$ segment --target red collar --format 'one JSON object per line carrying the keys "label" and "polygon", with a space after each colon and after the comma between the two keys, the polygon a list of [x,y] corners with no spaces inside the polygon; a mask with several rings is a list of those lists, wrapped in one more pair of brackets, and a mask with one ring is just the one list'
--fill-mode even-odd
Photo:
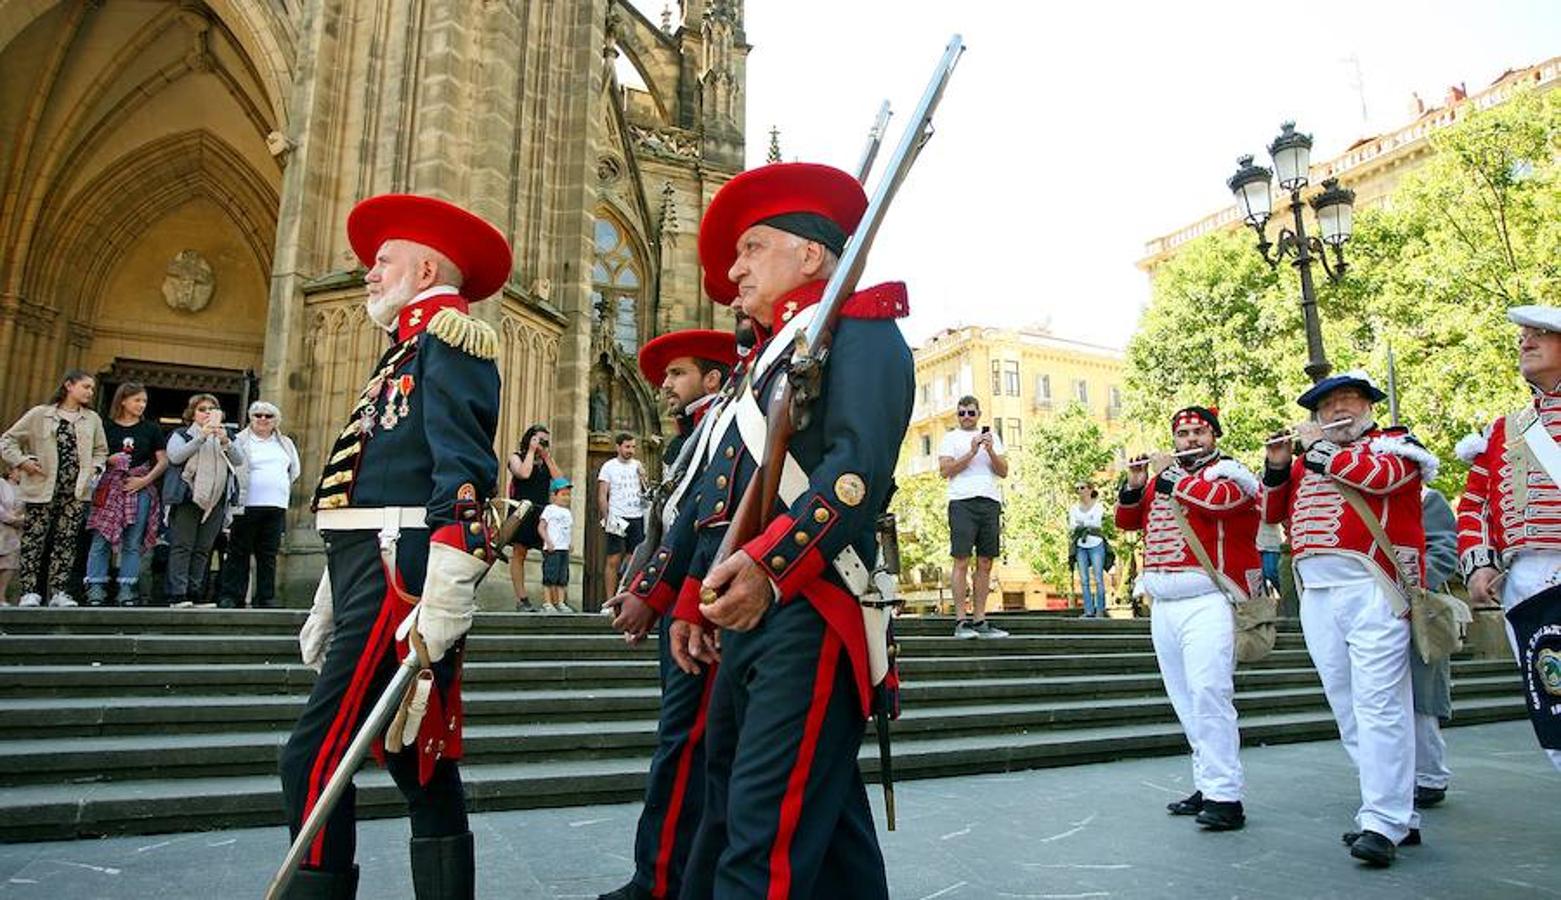
{"label": "red collar", "polygon": [[469,310],[468,301],[457,293],[442,293],[409,304],[399,312],[397,323],[396,338],[398,342],[404,342],[416,336],[426,329],[433,316],[442,309],[453,308],[464,314]]}
{"label": "red collar", "polygon": [[[844,318],[870,319],[901,318],[909,314],[906,286],[903,282],[885,282],[858,291],[848,298],[840,310]],[[818,303],[827,284],[827,280],[817,280],[799,286],[778,300],[772,312],[772,319],[767,328],[756,328],[761,345],[782,328],[799,312]]]}

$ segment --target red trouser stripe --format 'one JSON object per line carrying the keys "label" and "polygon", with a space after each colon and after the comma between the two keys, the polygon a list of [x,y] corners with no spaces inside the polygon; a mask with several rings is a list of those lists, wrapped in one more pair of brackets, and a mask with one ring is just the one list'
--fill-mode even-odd
{"label": "red trouser stripe", "polygon": [[771,879],[768,894],[769,900],[787,900],[791,891],[790,845],[800,818],[805,791],[819,737],[833,690],[836,669],[841,647],[839,639],[833,630],[825,628],[814,687],[803,736],[781,805],[779,825],[770,858]]}
{"label": "red trouser stripe", "polygon": [[695,752],[703,738],[707,722],[708,703],[715,678],[715,666],[708,666],[706,672],[697,714],[684,747],[679,756],[677,772],[662,827],[655,866],[653,896],[660,898],[667,896],[670,865],[675,847],[677,826],[684,803],[686,791]]}
{"label": "red trouser stripe", "polygon": [[[394,632],[391,620],[399,598],[388,589],[380,613],[360,656],[351,681],[324,740],[317,753],[310,777],[308,795],[303,812],[305,821],[312,811],[326,783],[335,771],[353,735],[352,727],[362,706],[363,698]],[[311,843],[307,859],[307,865],[318,867],[322,858],[326,827],[321,827]]]}

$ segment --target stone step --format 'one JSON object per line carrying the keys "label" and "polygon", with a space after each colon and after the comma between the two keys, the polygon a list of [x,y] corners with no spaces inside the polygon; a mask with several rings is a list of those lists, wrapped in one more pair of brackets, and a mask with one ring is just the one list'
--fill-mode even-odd
{"label": "stone step", "polygon": [[[31,739],[144,733],[148,731],[183,733],[237,729],[290,728],[303,706],[308,683],[304,680],[285,693],[224,695],[183,692],[150,696],[97,692],[84,696],[0,696],[0,739]],[[659,690],[653,684],[625,686],[485,687],[482,679],[468,681],[463,704],[470,723],[494,720],[529,722],[649,717],[659,710]],[[1118,697],[1162,693],[1158,673],[1075,676],[1071,677],[910,680],[902,684],[902,704],[908,709],[1031,701]],[[1306,668],[1241,671],[1237,677],[1238,691],[1253,691],[1318,686],[1316,671]],[[1473,690],[1476,684],[1495,684],[1495,690],[1515,690],[1520,683],[1510,665],[1499,662],[1457,661],[1453,669],[1461,690]],[[191,688],[209,692],[213,687],[191,683]]]}
{"label": "stone step", "polygon": [[[288,735],[286,723],[266,730],[236,730],[251,723],[238,723],[227,731],[176,733],[159,730],[130,731],[92,737],[45,736],[0,741],[0,757],[9,760],[10,767],[0,783],[12,784],[256,774],[275,770],[278,752]],[[990,703],[955,706],[908,706],[892,730],[902,740],[1084,728],[1137,721],[1174,721],[1174,712],[1164,694],[1136,696]],[[466,759],[473,765],[588,756],[638,755],[646,758],[654,745],[657,725],[653,710],[637,718],[597,718],[519,722],[515,716],[486,716],[469,723],[464,735]],[[1239,692],[1237,710],[1243,714],[1326,708],[1319,685]],[[1509,676],[1483,676],[1455,682],[1456,700],[1518,695],[1518,682]]]}
{"label": "stone step", "polygon": [[[0,841],[36,841],[118,834],[144,834],[283,824],[280,796],[273,774],[247,776],[133,780],[95,784],[47,784],[14,786],[0,794]],[[1145,722],[1074,729],[899,741],[895,753],[895,775],[900,780],[1069,765],[1123,758],[1186,753],[1186,742],[1174,722]],[[462,766],[472,811],[565,806],[637,800],[643,791],[645,761],[633,756]],[[1248,745],[1335,738],[1337,729],[1326,710],[1245,715],[1241,721],[1243,742]],[[384,772],[373,768],[358,775],[357,810],[361,818],[404,816],[405,804]],[[1523,718],[1526,714],[1520,695],[1460,700],[1454,726]],[[859,757],[865,774],[875,780],[878,768],[877,751],[869,740]]]}

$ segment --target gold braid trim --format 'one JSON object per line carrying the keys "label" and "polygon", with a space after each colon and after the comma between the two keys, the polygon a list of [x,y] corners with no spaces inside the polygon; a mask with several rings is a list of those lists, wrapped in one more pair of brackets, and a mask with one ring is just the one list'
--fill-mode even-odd
{"label": "gold braid trim", "polygon": [[498,337],[494,329],[486,323],[450,307],[438,311],[430,321],[427,330],[440,340],[475,357],[486,360],[495,360],[498,354]]}

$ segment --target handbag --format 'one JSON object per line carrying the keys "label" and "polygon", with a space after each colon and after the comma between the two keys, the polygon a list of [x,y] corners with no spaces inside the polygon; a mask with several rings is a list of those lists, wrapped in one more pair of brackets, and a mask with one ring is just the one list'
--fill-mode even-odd
{"label": "handbag", "polygon": [[1267,657],[1277,643],[1277,598],[1264,593],[1255,594],[1245,601],[1235,597],[1228,588],[1224,576],[1214,567],[1206,549],[1191,526],[1181,505],[1173,500],[1170,507],[1183,536],[1206,575],[1226,597],[1231,604],[1234,624],[1235,651],[1237,662],[1257,662]]}
{"label": "handbag", "polygon": [[[1412,640],[1421,660],[1429,665],[1448,658],[1462,649],[1467,629],[1472,620],[1472,613],[1466,603],[1451,595],[1429,590],[1413,579],[1405,578],[1400,570],[1398,582],[1408,601]],[[1372,512],[1358,491],[1347,485],[1335,483],[1335,488],[1370,530],[1378,550],[1398,567],[1398,556],[1380,520]]]}

